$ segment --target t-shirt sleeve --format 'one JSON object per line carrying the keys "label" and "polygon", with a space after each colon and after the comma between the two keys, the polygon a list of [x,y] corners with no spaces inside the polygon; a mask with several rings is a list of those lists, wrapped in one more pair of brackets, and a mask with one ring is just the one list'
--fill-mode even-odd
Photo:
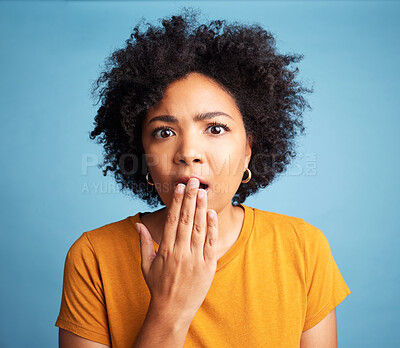
{"label": "t-shirt sleeve", "polygon": [[69,331],[83,338],[100,343],[111,346],[105,302],[101,276],[98,264],[94,250],[85,231],[85,233],[70,247],[65,260],[62,297],[60,311],[55,326]]}
{"label": "t-shirt sleeve", "polygon": [[327,239],[321,230],[303,220],[304,224],[304,249],[306,270],[307,300],[307,310],[304,324],[303,331],[307,330],[314,326],[322,320],[332,310],[346,298],[351,292],[343,278],[334,259]]}

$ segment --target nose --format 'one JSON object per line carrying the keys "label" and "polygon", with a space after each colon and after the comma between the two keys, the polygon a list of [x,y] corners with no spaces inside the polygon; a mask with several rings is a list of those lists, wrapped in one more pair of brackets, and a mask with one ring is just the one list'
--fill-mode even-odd
{"label": "nose", "polygon": [[197,157],[196,155],[190,156],[186,155],[182,155],[179,160],[179,163],[184,163],[188,165],[192,164],[190,163],[202,162],[201,158],[202,157],[198,155]]}
{"label": "nose", "polygon": [[194,134],[189,134],[182,135],[179,144],[178,142],[177,150],[175,154],[174,162],[177,164],[181,164],[192,165],[195,163],[203,163],[204,157],[201,150],[200,141]]}

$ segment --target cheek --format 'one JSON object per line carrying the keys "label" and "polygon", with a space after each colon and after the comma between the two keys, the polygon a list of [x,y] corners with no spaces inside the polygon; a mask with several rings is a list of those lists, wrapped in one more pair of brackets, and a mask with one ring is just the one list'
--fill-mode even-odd
{"label": "cheek", "polygon": [[168,161],[170,158],[168,152],[164,151],[153,151],[156,149],[149,148],[146,153],[146,160],[147,166],[151,168],[151,171],[155,173],[154,174],[158,173],[157,174],[162,176],[162,173],[168,173],[167,168],[169,167],[168,165]]}
{"label": "cheek", "polygon": [[231,144],[231,146],[219,147],[217,151],[214,150],[212,154],[213,163],[212,167],[213,171],[216,175],[220,174],[222,176],[221,180],[234,180],[242,175],[245,158],[243,151],[237,144]]}

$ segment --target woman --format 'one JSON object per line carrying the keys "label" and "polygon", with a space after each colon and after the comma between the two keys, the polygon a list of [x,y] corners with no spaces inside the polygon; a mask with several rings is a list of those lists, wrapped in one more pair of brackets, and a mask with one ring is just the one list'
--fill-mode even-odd
{"label": "woman", "polygon": [[289,65],[300,60],[302,56],[277,54],[273,36],[258,26],[228,25],[223,21],[213,21],[208,25],[198,25],[194,13],[188,13],[163,20],[163,29],[151,26],[142,34],[137,25],[125,48],[114,52],[110,60],[110,69],[102,74],[97,83],[102,101],[91,138],[105,144],[107,171],[112,170],[121,187],[154,206],[160,203],[166,206],[152,213],[141,213],[84,233],[70,248],[65,262],[63,296],[60,313],[56,323],[60,330],[60,347],[336,347],[336,321],[335,308],[350,292],[332,256],[328,242],[320,230],[300,218],[260,210],[242,204],[247,197],[270,184],[295,155],[293,149],[295,136],[304,129],[300,115],[308,105],[302,95],[311,91],[295,80],[297,69],[291,70]]}

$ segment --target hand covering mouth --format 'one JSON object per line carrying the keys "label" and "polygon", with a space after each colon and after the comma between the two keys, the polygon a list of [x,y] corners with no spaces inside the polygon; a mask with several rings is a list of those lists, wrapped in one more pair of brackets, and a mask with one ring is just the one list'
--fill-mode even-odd
{"label": "hand covering mouth", "polygon": [[209,186],[207,182],[203,179],[198,177],[192,176],[184,176],[186,177],[181,177],[176,181],[175,186],[179,184],[180,183],[184,183],[182,184],[187,185],[188,182],[190,178],[194,177],[198,179],[200,182],[200,184],[199,189],[203,189],[207,191],[209,190]]}

